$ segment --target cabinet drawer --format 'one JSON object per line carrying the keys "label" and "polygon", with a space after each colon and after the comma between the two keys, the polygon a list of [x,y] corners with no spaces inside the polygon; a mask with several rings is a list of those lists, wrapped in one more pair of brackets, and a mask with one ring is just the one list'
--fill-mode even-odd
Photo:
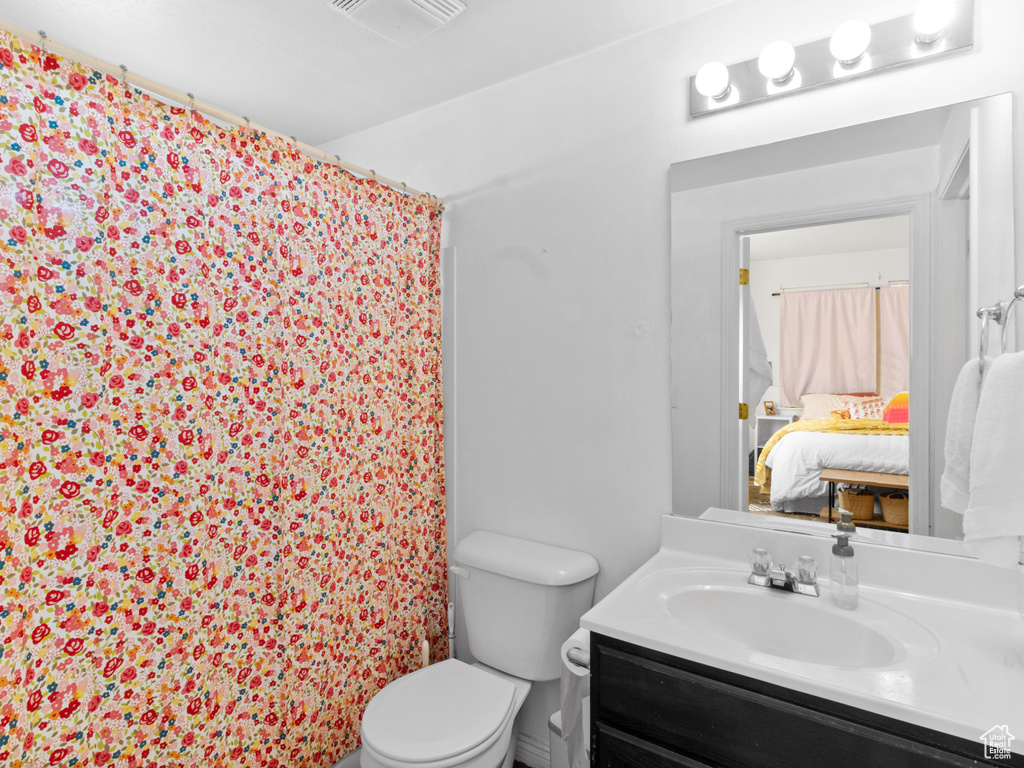
{"label": "cabinet drawer", "polygon": [[603,725],[599,724],[595,733],[595,738],[597,761],[593,768],[713,768],[706,763],[689,758]]}
{"label": "cabinet drawer", "polygon": [[[916,741],[811,708],[598,644],[595,676],[592,680],[595,728],[611,728],[712,766],[802,766],[827,765],[831,768],[862,768],[875,765],[890,768],[937,768],[941,766],[976,766],[980,762]],[[595,742],[599,765],[604,765],[599,743]]]}

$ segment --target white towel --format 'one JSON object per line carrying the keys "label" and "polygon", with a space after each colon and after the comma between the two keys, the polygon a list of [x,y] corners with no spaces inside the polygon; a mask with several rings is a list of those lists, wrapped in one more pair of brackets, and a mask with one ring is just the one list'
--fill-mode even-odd
{"label": "white towel", "polygon": [[[983,379],[978,359],[971,359],[963,367],[958,377],[952,393],[946,429],[944,453],[945,465],[940,484],[941,505],[962,515],[968,506],[970,488],[970,460],[979,400]],[[991,368],[993,358],[985,357],[985,372]]]}
{"label": "white towel", "polygon": [[965,547],[977,557],[1000,567],[1015,567],[1020,559],[1024,534],[1024,496],[1021,492],[1020,478],[1024,462],[1024,352],[1000,355],[986,370],[984,385],[980,394],[974,440],[971,452],[970,499],[964,515]]}

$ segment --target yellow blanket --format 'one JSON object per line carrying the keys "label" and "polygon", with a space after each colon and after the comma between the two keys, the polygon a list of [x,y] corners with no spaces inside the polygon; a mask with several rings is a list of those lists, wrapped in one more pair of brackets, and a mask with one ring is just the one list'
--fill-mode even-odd
{"label": "yellow blanket", "polygon": [[800,420],[787,425],[775,433],[767,442],[761,452],[755,470],[755,483],[762,488],[762,492],[768,492],[770,485],[770,472],[766,467],[766,459],[771,451],[782,437],[792,432],[804,432],[808,431],[828,433],[841,433],[873,435],[905,435],[909,433],[909,424],[890,423],[879,419],[822,419],[820,420]]}

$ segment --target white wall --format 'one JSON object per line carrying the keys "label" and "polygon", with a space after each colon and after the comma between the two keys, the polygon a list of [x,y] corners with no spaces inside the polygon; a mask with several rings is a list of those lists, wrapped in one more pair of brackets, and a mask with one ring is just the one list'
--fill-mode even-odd
{"label": "white wall", "polygon": [[[1024,84],[1023,3],[1018,0],[977,0],[974,52],[695,120],[687,119],[687,78],[710,58],[732,63],[755,57],[766,42],[787,36],[796,44],[826,37],[856,10],[870,23],[913,11],[917,0],[865,0],[833,4],[812,0],[740,0],[699,16],[558,64],[327,145],[325,150],[445,198],[444,242],[457,248],[458,422],[457,472],[450,491],[457,498],[460,536],[480,527],[587,550],[600,560],[599,599],[658,548],[659,514],[671,511],[669,300],[669,164],[680,161],[1008,91],[1017,91],[1015,153],[1021,158]],[[553,702],[549,691],[528,701],[526,733],[546,739],[544,708]],[[692,334],[717,334],[719,315],[710,305],[719,294],[695,288],[695,300],[710,303]],[[696,498],[710,497],[699,474],[687,478]],[[1022,208],[1016,205],[1017,230],[1022,232]]]}

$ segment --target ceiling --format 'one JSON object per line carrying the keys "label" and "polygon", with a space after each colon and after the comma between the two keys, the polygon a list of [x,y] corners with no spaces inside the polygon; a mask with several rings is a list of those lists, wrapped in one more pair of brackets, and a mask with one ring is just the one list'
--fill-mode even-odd
{"label": "ceiling", "polygon": [[34,31],[44,30],[49,38],[185,93],[315,146],[378,125],[531,71],[722,5],[732,0],[464,0],[468,9],[436,33],[404,50],[329,7],[328,0],[0,0],[0,18]]}
{"label": "ceiling", "polygon": [[896,249],[909,250],[909,216],[890,217],[823,225],[756,234],[751,237],[750,260],[755,261],[839,254],[847,254]]}

